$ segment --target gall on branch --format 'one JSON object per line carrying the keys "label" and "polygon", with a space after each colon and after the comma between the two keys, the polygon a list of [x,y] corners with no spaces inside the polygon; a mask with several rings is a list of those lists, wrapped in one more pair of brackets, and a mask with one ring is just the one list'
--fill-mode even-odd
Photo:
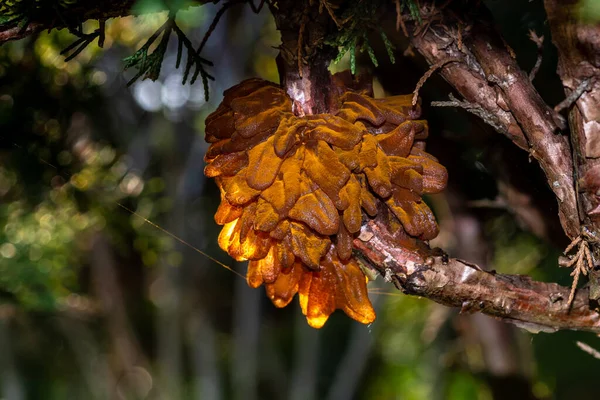
{"label": "gall on branch", "polygon": [[441,192],[447,183],[447,170],[424,150],[428,129],[426,121],[418,120],[420,110],[411,106],[411,95],[373,99],[366,90],[352,90],[345,88],[338,77],[337,93],[327,114],[299,115],[293,112],[293,102],[279,85],[257,79],[246,80],[226,91],[221,106],[206,119],[206,140],[211,144],[205,157],[206,164],[205,175],[214,178],[221,191],[221,202],[215,217],[217,223],[224,226],[219,237],[219,246],[238,261],[248,260],[247,283],[254,288],[264,284],[268,295],[276,307],[286,307],[298,292],[302,311],[311,327],[320,328],[337,308],[358,322],[369,324],[376,318],[367,293],[367,278],[352,252],[352,243],[368,220],[382,219],[399,240],[398,246],[418,250],[419,241],[433,239],[438,233],[437,223],[431,211],[422,199],[423,194]]}

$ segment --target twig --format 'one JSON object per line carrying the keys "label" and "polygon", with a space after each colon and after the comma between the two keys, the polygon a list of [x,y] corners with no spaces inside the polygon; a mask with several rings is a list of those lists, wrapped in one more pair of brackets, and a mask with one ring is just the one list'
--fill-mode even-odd
{"label": "twig", "polygon": [[261,0],[258,6],[255,6],[253,0],[248,0],[248,2],[253,12],[257,14],[261,11],[265,3],[265,0]]}
{"label": "twig", "polygon": [[579,98],[582,94],[590,90],[592,86],[593,82],[593,78],[587,78],[582,80],[578,87],[572,92],[562,101],[553,108],[557,112],[570,108]]}
{"label": "twig", "polygon": [[533,81],[540,68],[542,62],[543,56],[543,46],[544,36],[537,36],[534,30],[529,30],[529,36],[530,40],[534,42],[537,47],[537,58],[533,68],[532,69],[529,74],[529,81]]}
{"label": "twig", "polygon": [[[458,49],[456,35],[445,28],[449,26],[455,26],[459,21],[450,8],[447,10],[438,8],[440,23],[431,25],[423,36],[413,34],[410,41],[431,65],[450,57],[460,57],[464,62],[442,70],[441,74],[457,91],[464,99],[477,104],[497,117],[503,127],[501,131],[519,147],[531,153],[539,163],[546,176],[548,184],[557,197],[561,224],[568,237],[573,238],[581,232],[578,212],[577,199],[572,171],[573,160],[568,137],[554,134],[564,128],[564,122],[561,115],[548,106],[530,82],[528,76],[519,66],[506,47],[499,33],[492,28],[493,23],[483,14],[465,15],[464,25],[470,27],[469,35],[463,35],[463,52]],[[490,85],[488,79],[491,75],[498,78],[499,85]]]}
{"label": "twig", "polygon": [[399,31],[401,27],[403,33],[405,37],[409,37],[409,35],[405,24],[401,13],[401,7],[400,0],[395,0],[396,12],[396,31]]}
{"label": "twig", "polygon": [[225,2],[223,5],[218,11],[215,16],[196,51],[196,54],[200,55],[209,38],[218,24],[219,20],[230,7],[236,4],[239,4],[243,1],[239,0],[233,0]]}
{"label": "twig", "polygon": [[596,359],[600,359],[600,351],[597,350],[587,344],[577,340],[576,344],[580,349],[596,358]]}
{"label": "twig", "polygon": [[174,22],[173,27],[178,37],[179,42],[178,47],[177,64],[178,66],[181,58],[181,50],[183,44],[185,46],[188,52],[188,58],[185,71],[184,72],[183,83],[185,84],[192,65],[195,64],[196,66],[195,72],[190,81],[191,85],[195,82],[199,74],[201,75],[205,92],[205,99],[208,100],[208,79],[214,80],[214,77],[207,73],[203,66],[203,64],[210,66],[214,65],[210,61],[203,58],[197,52],[195,53],[191,42],[180,28]]}
{"label": "twig", "polygon": [[502,109],[510,111],[525,134],[529,151],[539,163],[546,176],[549,185],[555,194],[559,204],[559,217],[563,228],[568,237],[573,238],[581,232],[578,214],[576,196],[572,174],[573,162],[568,137],[555,134],[567,127],[562,116],[547,105],[530,81],[527,74],[521,70],[518,64],[505,47],[500,34],[482,20],[473,23],[471,33],[465,40],[465,45],[475,58],[489,82],[491,77],[497,78],[496,94],[493,99],[502,99]]}
{"label": "twig", "polygon": [[461,58],[454,57],[456,58],[450,58],[441,60],[431,66],[427,72],[420,78],[413,93],[412,103],[413,107],[416,105],[418,98],[419,92],[421,88],[424,84],[427,79],[437,70],[445,65],[449,63],[456,62],[462,62]]}
{"label": "twig", "polygon": [[568,259],[566,263],[561,263],[559,259],[559,266],[564,267],[573,267],[574,269],[570,275],[574,277],[572,282],[571,291],[568,300],[567,307],[571,306],[580,276],[582,274],[587,275],[589,270],[593,268],[594,265],[591,253],[589,249],[589,244],[587,240],[579,236],[572,241],[567,247],[564,252],[565,256],[567,254],[576,247],[578,248],[577,253],[572,259]]}
{"label": "twig", "polygon": [[334,22],[338,28],[338,29],[342,29],[342,25],[338,20],[336,17],[334,12],[327,0],[320,0],[320,4],[325,7],[329,15]]}
{"label": "twig", "polygon": [[79,38],[60,52],[61,55],[65,55],[74,49],[74,51],[69,55],[65,57],[65,62],[69,61],[76,57],[80,53],[98,37],[98,46],[102,48],[104,44],[105,38],[105,19],[101,19],[103,20],[99,20],[99,28],[91,33],[87,34],[83,32],[81,26],[70,30],[70,32]]}
{"label": "twig", "polygon": [[[208,100],[209,91],[208,80],[214,80],[214,76],[209,75],[203,65],[212,66],[212,62],[200,56],[189,39],[176,23],[175,17],[175,13],[171,13],[165,22],[147,41],[138,51],[131,56],[125,59],[125,69],[133,67],[138,68],[138,73],[127,83],[128,87],[141,77],[155,80],[159,77],[162,64],[171,34],[174,31],[178,39],[178,47],[176,63],[176,68],[179,68],[181,62],[183,46],[187,51],[187,60],[182,80],[182,84],[186,83],[193,67],[196,67],[190,80],[190,84],[194,83],[199,75],[201,76],[204,89],[205,99]],[[161,38],[159,44],[150,54],[149,51],[153,44],[160,36]]]}
{"label": "twig", "polygon": [[106,25],[106,19],[104,18],[99,20],[99,29],[98,46],[103,49],[105,41]]}
{"label": "twig", "polygon": [[435,107],[457,107],[462,108],[471,113],[479,117],[486,123],[495,129],[499,133],[507,135],[507,133],[503,125],[499,120],[497,116],[482,107],[478,104],[464,101],[460,101],[451,94],[449,94],[450,101],[434,101],[430,104]]}

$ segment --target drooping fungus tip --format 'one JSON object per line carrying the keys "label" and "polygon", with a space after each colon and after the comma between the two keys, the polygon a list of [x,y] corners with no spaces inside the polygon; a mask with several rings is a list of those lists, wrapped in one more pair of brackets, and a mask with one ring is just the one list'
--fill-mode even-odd
{"label": "drooping fungus tip", "polygon": [[366,277],[352,255],[352,242],[359,233],[364,218],[374,217],[387,207],[397,229],[412,237],[427,241],[438,234],[437,223],[430,209],[422,200],[422,194],[439,192],[446,186],[447,170],[423,149],[428,130],[426,121],[413,119],[419,116],[411,106],[411,95],[374,99],[360,92],[348,91],[339,96],[336,114],[296,116],[292,111],[292,102],[283,89],[273,83],[251,78],[227,90],[222,103],[206,120],[206,140],[211,144],[205,157],[207,177],[214,177],[221,190],[221,203],[215,217],[216,222],[224,226],[219,237],[219,246],[238,261],[248,260],[247,283],[254,288],[264,284],[267,294],[276,307],[286,307],[298,292],[301,308],[311,327],[321,328],[335,309],[341,309],[352,318],[367,325],[376,318],[367,294]]}

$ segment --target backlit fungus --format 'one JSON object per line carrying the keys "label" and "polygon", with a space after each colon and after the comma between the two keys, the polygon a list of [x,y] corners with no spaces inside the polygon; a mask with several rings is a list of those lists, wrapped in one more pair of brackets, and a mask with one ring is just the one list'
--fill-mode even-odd
{"label": "backlit fungus", "polygon": [[397,226],[413,238],[428,240],[437,236],[438,228],[431,210],[421,199],[422,194],[440,192],[445,186],[448,174],[435,158],[423,150],[428,131],[426,121],[413,119],[419,114],[411,105],[411,95],[374,99],[361,92],[346,91],[337,100],[332,113],[300,116],[294,114],[291,100],[280,86],[258,79],[249,79],[227,90],[222,103],[206,120],[206,140],[211,144],[207,152],[205,174],[215,179],[221,191],[221,202],[215,217],[217,224],[224,225],[218,240],[220,247],[238,261],[248,260],[247,283],[254,288],[264,284],[269,297],[276,307],[285,307],[298,292],[301,309],[311,326],[320,329],[334,310],[341,309],[352,318],[363,323],[371,323],[376,317],[367,294],[366,277],[352,255],[352,242],[359,233],[363,220],[389,210]]}

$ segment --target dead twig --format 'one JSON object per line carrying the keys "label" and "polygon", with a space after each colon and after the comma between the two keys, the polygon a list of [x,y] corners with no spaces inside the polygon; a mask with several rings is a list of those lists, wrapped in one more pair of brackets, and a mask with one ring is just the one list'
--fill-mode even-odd
{"label": "dead twig", "polygon": [[576,344],[580,349],[596,358],[596,359],[600,359],[600,351],[597,350],[585,343],[578,341],[577,340]]}
{"label": "dead twig", "polygon": [[321,12],[321,7],[324,7],[327,11],[330,17],[336,25],[338,29],[342,29],[342,25],[335,15],[333,8],[331,6],[327,0],[320,0],[320,11],[318,12]]}
{"label": "dead twig", "polygon": [[235,4],[239,4],[245,2],[242,0],[234,0],[224,3],[222,6],[217,12],[215,16],[196,51],[198,55],[201,53],[209,38],[212,34],[218,24],[220,19],[229,8]]}
{"label": "dead twig", "polygon": [[407,29],[402,16],[400,0],[395,0],[396,12],[396,31],[399,31],[401,27],[403,33],[407,38],[409,37]]}
{"label": "dead twig", "polygon": [[584,93],[590,90],[594,82],[593,78],[588,78],[583,80],[576,89],[572,92],[562,101],[553,108],[557,112],[570,108],[579,98]]}
{"label": "dead twig", "polygon": [[537,36],[536,32],[530,29],[529,34],[529,40],[533,41],[537,48],[537,58],[533,68],[532,69],[529,74],[529,81],[533,81],[540,68],[542,62],[543,56],[543,46],[544,36]]}
{"label": "dead twig", "polygon": [[578,248],[576,255],[570,259],[564,260],[559,260],[559,266],[563,267],[574,268],[574,269],[570,275],[573,276],[573,281],[569,297],[567,303],[567,308],[569,308],[572,304],[579,279],[581,274],[587,275],[589,270],[593,267],[593,261],[589,247],[588,241],[581,236],[577,236],[567,247],[564,252],[565,256],[567,254],[576,247]]}
{"label": "dead twig", "polygon": [[441,68],[445,65],[449,63],[458,62],[462,62],[461,58],[453,57],[454,58],[443,59],[432,65],[429,69],[419,80],[414,91],[413,92],[412,105],[415,106],[417,102],[418,98],[419,92],[421,88],[429,77],[437,70]]}
{"label": "dead twig", "polygon": [[434,101],[430,104],[435,107],[457,107],[462,108],[480,118],[498,132],[507,136],[507,133],[504,126],[495,114],[490,112],[478,104],[465,101],[461,101],[457,99],[451,94],[449,94],[450,101]]}

